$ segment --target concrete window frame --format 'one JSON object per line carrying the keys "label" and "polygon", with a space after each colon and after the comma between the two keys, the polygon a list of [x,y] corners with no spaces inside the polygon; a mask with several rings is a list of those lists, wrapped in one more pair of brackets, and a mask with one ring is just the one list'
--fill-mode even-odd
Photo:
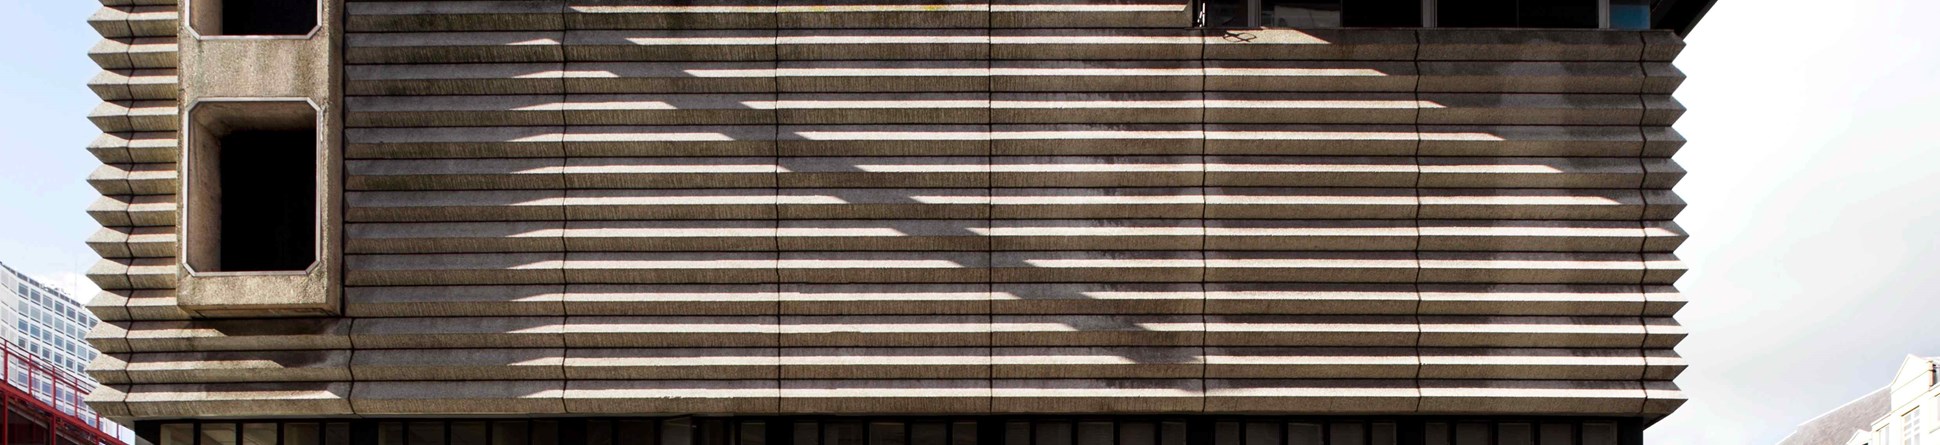
{"label": "concrete window frame", "polygon": [[194,40],[309,40],[320,34],[327,18],[325,14],[325,4],[327,0],[305,0],[313,2],[315,18],[310,29],[301,34],[235,35],[201,32],[204,27],[213,25],[219,27],[221,22],[221,3],[227,1],[251,1],[249,0],[182,0],[181,25]]}
{"label": "concrete window frame", "polygon": [[[309,98],[293,98],[214,98],[198,100],[188,105],[183,112],[181,154],[180,229],[178,251],[179,264],[192,276],[213,277],[238,276],[308,276],[324,265],[324,207],[330,205],[325,198],[327,183],[325,179],[327,144],[323,108]],[[224,271],[210,267],[209,249],[220,249],[219,233],[196,229],[197,222],[204,218],[220,218],[219,209],[211,210],[209,205],[199,202],[206,198],[206,190],[197,189],[197,183],[212,182],[211,176],[217,173],[201,166],[197,159],[212,155],[208,139],[219,134],[212,125],[224,123],[216,119],[233,118],[236,114],[258,119],[266,117],[284,125],[294,124],[299,119],[306,119],[313,134],[314,145],[313,184],[312,191],[315,195],[311,232],[312,252],[311,262],[301,269],[258,271]]]}

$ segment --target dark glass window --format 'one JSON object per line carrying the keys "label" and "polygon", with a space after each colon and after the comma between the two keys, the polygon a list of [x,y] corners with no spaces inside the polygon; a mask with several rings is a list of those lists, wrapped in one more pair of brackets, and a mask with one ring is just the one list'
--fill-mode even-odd
{"label": "dark glass window", "polygon": [[1518,9],[1519,27],[1528,28],[1600,28],[1599,0],[1520,0]]}
{"label": "dark glass window", "polygon": [[461,421],[450,423],[450,434],[449,445],[488,445],[487,423],[482,421]]}
{"label": "dark glass window", "polygon": [[1347,27],[1418,27],[1422,25],[1422,2],[1418,0],[1347,0],[1342,11],[1341,25]]}
{"label": "dark glass window", "polygon": [[1459,28],[1600,28],[1599,0],[1439,0],[1437,8],[1438,26]]}
{"label": "dark glass window", "polygon": [[1650,0],[1610,0],[1610,27],[1614,29],[1638,30],[1651,29],[1651,17]]}
{"label": "dark glass window", "polygon": [[1509,28],[1517,26],[1518,0],[1440,0],[1437,6],[1437,25],[1441,27],[1452,27]]}
{"label": "dark glass window", "polygon": [[1282,1],[1262,0],[1258,26],[1277,28],[1336,28],[1342,26],[1342,5],[1340,0],[1331,0]]}

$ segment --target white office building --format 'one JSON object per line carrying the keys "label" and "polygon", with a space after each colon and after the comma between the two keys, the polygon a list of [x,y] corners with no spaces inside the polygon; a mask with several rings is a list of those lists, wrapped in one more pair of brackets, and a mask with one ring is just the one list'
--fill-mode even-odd
{"label": "white office building", "polygon": [[10,342],[9,348],[26,353],[60,370],[67,376],[88,387],[95,385],[96,381],[84,372],[86,365],[100,353],[89,345],[85,338],[87,332],[99,321],[78,302],[60,291],[36,281],[1,263],[0,265],[0,305],[0,317],[4,317],[4,328],[0,328],[0,335]]}

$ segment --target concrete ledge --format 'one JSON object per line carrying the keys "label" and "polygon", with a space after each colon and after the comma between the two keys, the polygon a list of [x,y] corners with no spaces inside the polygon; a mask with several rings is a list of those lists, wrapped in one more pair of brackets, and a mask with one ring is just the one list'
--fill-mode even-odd
{"label": "concrete ledge", "polygon": [[564,345],[562,340],[564,317],[437,317],[433,318],[365,318],[356,320],[352,340],[359,349],[432,349],[457,348],[560,347]]}
{"label": "concrete ledge", "polygon": [[990,313],[991,285],[980,283],[952,284],[781,284],[781,314],[792,315],[973,315]]}
{"label": "concrete ledge", "polygon": [[775,379],[780,378],[778,350],[774,348],[650,348],[604,349],[573,348],[566,351],[564,370],[567,379],[576,381],[597,380],[706,380],[719,379],[734,380]]}
{"label": "concrete ledge", "polygon": [[784,413],[914,413],[963,414],[988,412],[992,404],[992,383],[987,380],[955,380],[926,379],[922,380],[782,380],[780,388],[780,410]]}
{"label": "concrete ledge", "polygon": [[345,26],[349,32],[456,31],[560,30],[564,28],[564,16],[559,12],[560,0],[500,0],[494,1],[446,2],[347,2]]}
{"label": "concrete ledge", "polygon": [[346,314],[352,317],[468,316],[481,316],[485,317],[563,315],[561,305],[563,288],[559,285],[519,285],[515,286],[416,286],[394,287],[349,287],[345,288]]}
{"label": "concrete ledge", "polygon": [[566,129],[561,126],[535,126],[531,127],[430,127],[408,128],[353,128],[345,130],[345,159],[505,158],[533,158],[561,156]]}
{"label": "concrete ledge", "polygon": [[1395,61],[1314,61],[1206,60],[1204,91],[1309,92],[1398,92],[1414,93],[1421,78],[1414,63]]}
{"label": "concrete ledge", "polygon": [[440,382],[356,382],[350,402],[357,413],[367,415],[394,414],[547,414],[564,413],[565,382],[551,381]]}
{"label": "concrete ledge", "polygon": [[1542,317],[1520,316],[1421,316],[1419,345],[1426,347],[1596,348],[1617,348],[1634,347],[1645,342],[1646,328],[1633,317]]}
{"label": "concrete ledge", "polygon": [[1207,283],[1206,288],[1205,314],[1337,314],[1341,315],[1362,314],[1413,314],[1419,304],[1415,286],[1411,284],[1324,284],[1302,283]]}
{"label": "concrete ledge", "polygon": [[572,157],[675,156],[772,156],[777,153],[776,130],[773,126],[751,125],[711,126],[575,126],[567,128],[564,138],[566,155]]}
{"label": "concrete ledge", "polygon": [[1196,314],[1201,312],[1205,297],[1202,285],[1195,283],[1136,283],[1114,284],[1089,283],[1050,284],[1040,283],[1000,283],[992,285],[990,295],[990,312],[996,314]]}
{"label": "concrete ledge", "polygon": [[1316,252],[1217,251],[1206,253],[1206,280],[1220,282],[1394,283],[1414,282],[1420,264],[1412,252]]}
{"label": "concrete ledge", "polygon": [[1157,0],[1117,1],[1106,3],[1064,0],[999,0],[990,3],[990,27],[1001,28],[1172,28],[1189,26],[1189,3],[1181,0]]}
{"label": "concrete ledge", "polygon": [[1423,348],[1421,360],[1422,366],[1420,377],[1428,379],[1497,380],[1623,380],[1634,379],[1645,372],[1646,358],[1633,349],[1527,349]]}
{"label": "concrete ledge", "polygon": [[344,67],[345,93],[351,95],[394,95],[405,96],[428,95],[533,94],[559,94],[565,91],[564,63],[506,63],[353,65]]}
{"label": "concrete ledge", "polygon": [[1193,124],[1020,124],[1016,125],[995,125],[990,128],[988,154],[998,156],[1112,155],[1199,155],[1206,149],[1205,134],[1201,125]]}
{"label": "concrete ledge", "polygon": [[569,221],[604,220],[748,220],[775,219],[777,210],[777,198],[775,189],[736,189],[689,190],[676,189],[660,190],[567,190],[565,197],[565,218]]}
{"label": "concrete ledge", "polygon": [[1204,56],[1209,60],[1415,60],[1418,43],[1415,30],[1393,29],[1317,29],[1303,30],[1281,29],[1254,29],[1250,30],[1208,30],[1204,38]]}
{"label": "concrete ledge", "polygon": [[633,251],[776,251],[776,223],[768,221],[694,221],[672,220],[668,221],[575,221],[567,223],[563,232],[566,250],[574,252]]}
{"label": "concrete ledge", "polygon": [[989,317],[970,315],[883,315],[853,316],[801,316],[787,315],[780,318],[780,344],[785,347],[968,347],[985,346],[992,341],[992,326]]}
{"label": "concrete ledge", "polygon": [[576,316],[567,318],[564,328],[567,347],[622,348],[760,347],[769,348],[776,347],[780,329],[774,316]]}
{"label": "concrete ledge", "polygon": [[1206,317],[1206,345],[1211,346],[1283,346],[1408,347],[1416,346],[1420,330],[1411,316],[1390,315],[1228,315]]}
{"label": "concrete ledge", "polygon": [[913,284],[975,284],[979,282],[989,282],[989,256],[984,253],[782,253],[778,280],[800,284]]}
{"label": "concrete ledge", "polygon": [[779,148],[781,156],[988,156],[991,150],[991,127],[987,125],[783,125],[779,130]]}
{"label": "concrete ledge", "polygon": [[781,30],[777,39],[777,57],[781,60],[977,60],[991,58],[991,29],[860,29],[856,30]]}
{"label": "concrete ledge", "polygon": [[1289,412],[1346,414],[1361,413],[1414,413],[1422,394],[1412,380],[1259,379],[1207,379],[1206,384],[1205,411],[1209,413]]}
{"label": "concrete ledge", "polygon": [[1130,347],[1056,347],[996,348],[990,358],[992,377],[1002,379],[1196,379],[1204,375],[1206,362],[1199,347],[1158,347],[1134,346]]}
{"label": "concrete ledge", "polygon": [[1200,316],[1174,315],[996,315],[990,320],[991,340],[995,346],[1195,346],[1202,345],[1206,327]]}
{"label": "concrete ledge", "polygon": [[322,350],[318,351],[239,351],[217,352],[149,353],[131,354],[126,365],[126,382],[139,384],[202,383],[348,381],[352,379],[350,367],[351,353],[346,350]]}
{"label": "concrete ledge", "polygon": [[769,284],[647,285],[574,285],[568,286],[564,295],[565,311],[571,315],[764,315],[777,313],[778,292],[776,285]]}
{"label": "concrete ledge", "polygon": [[567,26],[574,29],[611,29],[628,28],[651,29],[773,29],[777,26],[775,2],[771,1],[749,0],[730,0],[711,2],[705,5],[681,4],[670,2],[659,4],[609,4],[602,2],[571,0],[566,7]]}
{"label": "concrete ledge", "polygon": [[1066,250],[1070,251],[1173,250],[1201,250],[1206,232],[1197,220],[1140,220],[1036,220],[992,221],[988,248],[998,251]]}
{"label": "concrete ledge", "polygon": [[1420,37],[1420,60],[1524,60],[1547,61],[1610,61],[1633,62],[1643,58],[1645,44],[1641,33],[1603,30],[1549,30],[1422,29],[1417,32]]}
{"label": "concrete ledge", "polygon": [[298,416],[339,416],[352,414],[350,399],[353,384],[346,382],[307,382],[303,383],[241,383],[219,384],[133,385],[127,392],[128,414],[138,418],[184,418],[205,416],[218,417],[247,417],[269,412]]}
{"label": "concrete ledge", "polygon": [[998,413],[1154,413],[1198,412],[1203,409],[1206,391],[1200,379],[1000,379],[991,381],[992,391],[991,411]]}
{"label": "concrete ledge", "polygon": [[351,347],[351,324],[348,320],[315,318],[303,319],[242,319],[175,321],[136,321],[128,326],[126,336],[130,352],[309,350],[347,349]]}
{"label": "concrete ledge", "polygon": [[989,379],[992,365],[991,351],[988,347],[899,348],[865,347],[815,348],[790,347],[781,352],[781,376],[785,379],[903,379],[917,380],[938,379]]}
{"label": "concrete ledge", "polygon": [[1414,379],[1420,368],[1420,361],[1413,348],[1332,348],[1310,347],[1216,347],[1205,349],[1206,378],[1234,379]]}
{"label": "concrete ledge", "polygon": [[1201,57],[1200,30],[1192,29],[998,29],[990,31],[990,57],[995,60],[1195,60]]}
{"label": "concrete ledge", "polygon": [[826,1],[819,4],[780,4],[776,11],[777,26],[782,29],[875,28],[917,27],[926,29],[943,28],[984,28],[989,26],[991,5],[987,3],[956,3],[940,2],[925,4],[903,4],[848,1]]}
{"label": "concrete ledge", "polygon": [[559,284],[564,282],[566,258],[563,253],[500,253],[490,254],[469,253],[463,254],[385,255],[345,255],[346,275],[345,286],[403,286],[426,285],[439,286],[462,285],[518,285]]}
{"label": "concrete ledge", "polygon": [[778,408],[779,389],[777,380],[611,380],[607,381],[569,381],[564,400],[569,413],[644,414],[685,414],[705,412],[725,412],[754,414],[775,412]]}
{"label": "concrete ledge", "polygon": [[466,381],[470,382],[504,380],[563,380],[566,350],[554,348],[522,349],[480,349],[401,349],[397,350],[359,349],[349,364],[349,371],[355,374],[359,382],[394,380],[403,381]]}
{"label": "concrete ledge", "polygon": [[1100,283],[1123,282],[1197,282],[1206,277],[1206,260],[1200,251],[1124,251],[1078,252],[1034,251],[1030,252],[995,252],[990,255],[992,281],[1002,283],[1029,282],[1089,282]]}
{"label": "concrete ledge", "polygon": [[348,33],[344,39],[346,64],[472,63],[487,62],[510,63],[561,62],[565,59],[562,44],[565,40],[565,33],[558,31],[520,31],[516,32],[441,32],[419,33]]}
{"label": "concrete ledge", "polygon": [[1641,411],[1646,395],[1637,381],[1539,381],[1517,380],[1421,380],[1420,412],[1424,414],[1496,414],[1536,412],[1587,415],[1632,415]]}
{"label": "concrete ledge", "polygon": [[[650,29],[572,30],[564,34],[564,49],[566,58],[578,62],[657,61],[773,61],[777,59],[777,33],[771,26],[761,28],[710,30],[654,30]],[[569,14],[569,19],[594,16],[586,14]]]}
{"label": "concrete ledge", "polygon": [[1634,315],[1645,309],[1647,295],[1639,287],[1632,285],[1536,285],[1514,284],[1421,284],[1421,301],[1419,312],[1425,315],[1470,315],[1474,314],[1515,315],[1617,316]]}

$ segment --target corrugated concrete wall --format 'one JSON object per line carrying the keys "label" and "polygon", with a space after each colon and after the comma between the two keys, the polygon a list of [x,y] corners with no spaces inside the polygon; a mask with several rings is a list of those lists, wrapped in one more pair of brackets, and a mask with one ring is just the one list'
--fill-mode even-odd
{"label": "corrugated concrete wall", "polygon": [[91,243],[107,258],[91,274],[106,290],[93,306],[106,322],[95,331],[98,410],[136,417],[512,413],[1178,413],[1566,414],[1657,417],[1679,406],[1676,313],[1680,201],[1670,190],[1684,172],[1668,159],[1684,142],[1670,127],[1683,109],[1669,96],[1683,78],[1669,63],[1683,44],[1670,32],[1388,29],[1203,31],[1189,28],[1183,4],[1073,1],[846,2],[458,1],[348,1],[346,18],[344,318],[193,320],[173,306],[175,203],[174,6],[111,3],[93,22],[108,38],[94,53],[107,71],[93,84],[107,102],[94,118],[107,134],[93,149],[108,164],[92,180],[107,195],[90,211],[107,227]]}

